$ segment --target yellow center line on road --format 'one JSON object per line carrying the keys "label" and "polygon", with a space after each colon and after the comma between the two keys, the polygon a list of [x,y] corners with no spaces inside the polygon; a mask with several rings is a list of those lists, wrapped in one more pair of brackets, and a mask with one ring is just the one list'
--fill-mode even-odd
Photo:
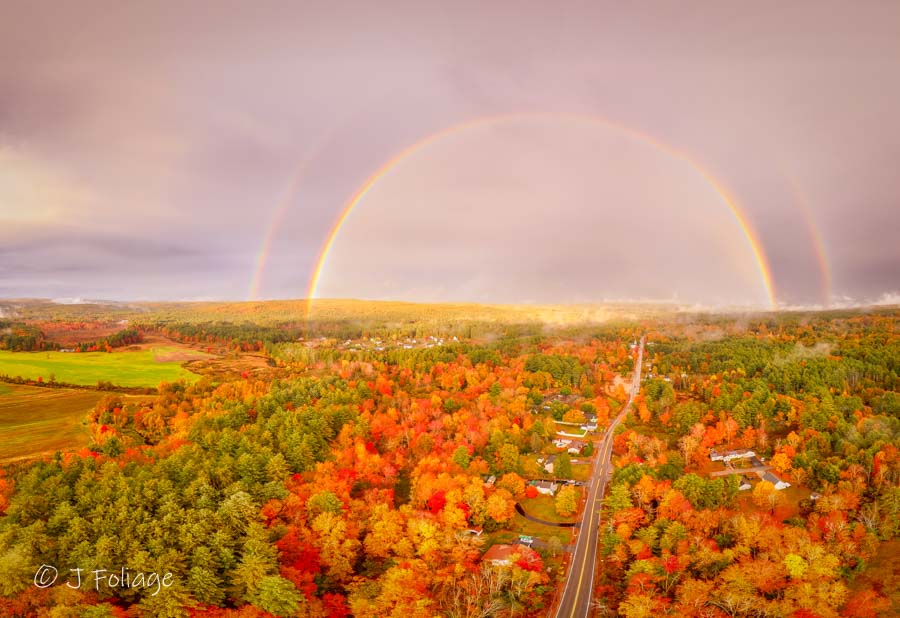
{"label": "yellow center line on road", "polygon": [[[596,511],[599,502],[602,510],[603,488],[611,470],[611,458],[614,440],[614,433],[617,426],[627,414],[640,387],[640,375],[642,356],[645,337],[642,337],[630,395],[624,407],[617,418],[610,425],[602,441],[598,457],[592,466],[591,484],[585,503],[585,510],[582,516],[581,528],[573,555],[573,562],[577,559],[580,549],[583,555],[574,597],[572,601],[570,617],[576,616],[587,563],[590,558],[592,578],[595,573],[596,545],[592,556],[588,551],[592,540],[586,535],[593,534],[595,543],[599,534],[602,511]],[[562,603],[567,597],[567,592],[573,579],[570,571],[556,615],[561,618]],[[596,521],[596,530],[591,530],[594,526],[594,512],[598,514]],[[587,605],[585,616],[590,615],[590,604]]]}

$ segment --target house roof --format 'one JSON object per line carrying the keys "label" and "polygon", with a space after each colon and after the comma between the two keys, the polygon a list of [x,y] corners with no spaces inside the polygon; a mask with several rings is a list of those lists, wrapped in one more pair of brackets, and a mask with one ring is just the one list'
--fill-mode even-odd
{"label": "house roof", "polygon": [[484,561],[491,562],[510,562],[515,555],[530,561],[537,555],[535,551],[527,547],[520,545],[498,544],[492,546],[482,557]]}
{"label": "house roof", "polygon": [[558,484],[556,482],[548,480],[533,480],[528,483],[533,486],[538,487],[555,488]]}
{"label": "house roof", "polygon": [[782,481],[777,476],[770,472],[764,472],[762,479],[772,483],[773,484],[777,484]]}
{"label": "house roof", "polygon": [[509,561],[512,556],[520,550],[519,546],[503,544],[492,545],[483,556],[483,561],[496,562],[500,562]]}

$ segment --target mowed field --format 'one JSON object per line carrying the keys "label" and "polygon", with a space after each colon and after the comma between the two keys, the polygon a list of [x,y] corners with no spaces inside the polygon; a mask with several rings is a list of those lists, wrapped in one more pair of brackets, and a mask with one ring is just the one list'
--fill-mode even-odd
{"label": "mowed field", "polygon": [[45,453],[52,453],[58,450],[77,448],[89,444],[89,435],[87,429],[82,423],[83,419],[104,394],[98,391],[48,388],[0,383],[0,462],[13,459],[25,458]]}
{"label": "mowed field", "polygon": [[127,350],[108,353],[104,352],[78,353],[54,352],[12,352],[0,349],[0,375],[35,380],[39,377],[48,382],[53,375],[58,383],[92,386],[101,381],[124,387],[155,387],[161,382],[172,382],[180,380],[195,381],[200,377],[183,368],[181,363],[192,358],[198,358],[203,354],[191,351],[191,357],[177,353],[173,347],[160,348],[159,354],[156,349]]}

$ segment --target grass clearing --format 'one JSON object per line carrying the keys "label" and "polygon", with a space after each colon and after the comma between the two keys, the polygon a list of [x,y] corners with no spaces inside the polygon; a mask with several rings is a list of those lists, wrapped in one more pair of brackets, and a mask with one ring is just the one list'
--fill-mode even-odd
{"label": "grass clearing", "polygon": [[92,386],[102,381],[125,387],[156,387],[160,382],[195,381],[200,377],[180,366],[178,362],[158,362],[152,349],[134,351],[76,353],[56,352],[15,352],[0,350],[0,375],[35,380],[39,377],[48,382],[53,375],[58,383]]}
{"label": "grass clearing", "polygon": [[573,480],[584,481],[588,481],[590,477],[591,473],[591,464],[572,464],[572,474],[571,476]]}
{"label": "grass clearing", "polygon": [[168,346],[154,346],[152,350],[155,361],[161,363],[169,363],[173,362],[177,363],[195,360],[204,360],[216,358],[216,355],[201,351],[178,346],[166,345]]}
{"label": "grass clearing", "polygon": [[29,457],[60,450],[76,448],[87,445],[90,439],[87,429],[82,423],[87,414],[105,393],[90,390],[46,388],[22,385],[10,385],[0,384],[0,461]]}
{"label": "grass clearing", "polygon": [[485,534],[484,550],[488,549],[492,545],[500,543],[514,543],[521,534],[545,541],[554,536],[559,537],[563,545],[567,545],[573,541],[573,528],[559,528],[545,525],[530,521],[520,515],[516,514],[512,522],[512,529]]}
{"label": "grass clearing", "polygon": [[534,498],[525,498],[519,501],[525,512],[531,516],[547,521],[559,523],[570,523],[578,521],[576,516],[566,518],[557,514],[555,506],[555,498],[550,496],[543,495],[539,495]]}

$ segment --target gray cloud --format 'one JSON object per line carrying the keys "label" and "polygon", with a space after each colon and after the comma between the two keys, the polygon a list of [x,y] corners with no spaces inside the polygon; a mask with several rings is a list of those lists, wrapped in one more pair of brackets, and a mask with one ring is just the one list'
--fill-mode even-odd
{"label": "gray cloud", "polygon": [[[821,2],[632,6],[610,3],[302,3],[113,3],[94,0],[76,3],[6,2],[0,26],[0,295],[160,298],[178,294],[240,299],[246,295],[265,233],[281,202],[289,206],[274,238],[262,296],[302,296],[319,249],[344,203],[374,170],[406,146],[444,127],[478,116],[516,111],[561,111],[596,114],[653,136],[687,153],[724,183],[764,242],[781,301],[802,305],[822,300],[815,248],[785,173],[802,189],[829,253],[836,294],[869,299],[900,288],[900,256],[894,236],[900,227],[900,183],[895,170],[900,151],[900,6],[892,2]],[[391,285],[359,293],[489,297],[499,287],[487,262],[482,273],[454,269],[468,254],[488,259],[503,252],[489,244],[491,227],[472,229],[448,247],[404,239],[384,248],[374,241],[391,230],[390,206],[367,200],[365,208],[384,207],[383,218],[370,213],[371,234],[356,237],[358,252],[398,251],[428,268],[384,262]],[[573,252],[573,238],[599,220],[584,202],[582,215],[521,264],[541,276],[502,284],[504,299],[553,297],[560,302],[622,295],[665,294],[668,289],[647,279],[634,286],[591,277],[598,265]],[[517,178],[514,165],[494,160],[493,176],[470,177],[468,187],[453,186],[455,207],[499,224],[511,209],[505,197],[522,193],[580,202],[565,160]],[[668,253],[657,257],[658,282],[697,259],[676,244],[662,243]],[[393,198],[437,190],[405,175]],[[440,165],[466,167],[458,161],[486,156],[480,141]],[[722,289],[702,280],[682,286],[711,301]],[[521,148],[557,148],[556,137],[531,134]],[[629,208],[607,204],[606,220],[625,224]],[[614,183],[609,167],[588,170],[595,183]],[[355,296],[350,277],[332,287]],[[544,231],[522,226],[521,235],[540,236]],[[301,180],[286,199],[299,168]],[[645,199],[622,194],[618,201]],[[566,263],[567,278],[555,276]]]}

